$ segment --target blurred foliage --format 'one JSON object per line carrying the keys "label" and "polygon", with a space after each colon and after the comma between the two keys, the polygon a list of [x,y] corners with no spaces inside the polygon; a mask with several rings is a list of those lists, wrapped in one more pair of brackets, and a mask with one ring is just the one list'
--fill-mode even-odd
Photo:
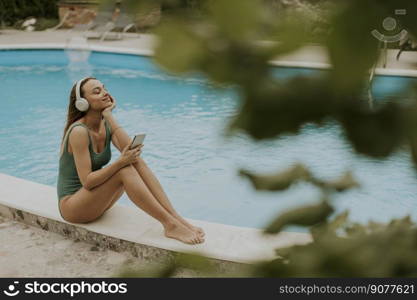
{"label": "blurred foliage", "polygon": [[334,190],[340,192],[359,186],[359,183],[355,181],[351,173],[352,172],[347,172],[339,179],[332,181],[324,181],[316,177],[304,166],[300,164],[297,164],[284,171],[279,171],[278,173],[265,175],[256,175],[247,170],[241,169],[239,173],[242,176],[248,177],[257,191],[258,190],[264,190],[277,191],[284,190],[299,181],[304,181],[309,182],[322,190],[324,194],[329,190]]}
{"label": "blurred foliage", "polygon": [[[24,20],[30,17],[42,18],[40,25],[36,29],[42,30],[43,26],[48,27],[47,25],[54,24],[53,19],[58,20],[58,9],[57,4],[59,0],[0,0],[0,24],[3,26],[14,26],[16,22]],[[43,19],[51,19],[47,21]],[[48,24],[43,23],[48,22]]]}
{"label": "blurred foliage", "polygon": [[285,212],[280,215],[267,226],[264,233],[272,234],[281,232],[284,227],[290,225],[308,226],[312,226],[320,224],[324,222],[334,211],[331,205],[326,201],[328,200],[324,199],[319,203],[314,205],[310,205],[298,208]]}
{"label": "blurred foliage", "polygon": [[[375,28],[383,33],[382,22],[387,16],[394,16],[409,35],[417,36],[417,0],[284,1],[258,0],[211,0],[197,1],[175,0],[158,0],[164,11],[162,21],[154,32],[159,38],[154,57],[157,63],[168,71],[180,75],[202,72],[217,85],[238,87],[240,103],[239,111],[230,121],[225,133],[226,137],[242,130],[255,140],[273,139],[285,134],[297,134],[304,124],[316,124],[320,126],[330,121],[340,124],[346,140],[357,153],[380,159],[384,159],[396,151],[409,151],[417,164],[417,114],[416,87],[410,87],[406,104],[401,100],[368,105],[366,91],[369,85],[369,73],[380,57],[380,43],[371,33]],[[359,185],[348,171],[337,180],[325,181],[316,178],[305,166],[298,165],[274,174],[256,175],[247,170],[239,170],[240,175],[250,180],[256,190],[284,191],[298,181],[308,182],[323,191],[318,203],[286,211],[273,220],[265,230],[265,234],[276,234],[289,225],[309,226],[314,242],[277,250],[277,259],[256,264],[248,276],[298,276],[348,276],[352,277],[371,276],[417,276],[417,229],[408,217],[392,221],[388,224],[371,223],[364,225],[349,223],[347,211],[334,217],[331,197],[333,192],[343,192]],[[322,32],[320,41],[327,52],[332,68],[320,76],[299,76],[289,79],[278,79],[269,62],[300,49],[308,43],[313,35]],[[322,7],[325,11],[325,18],[296,7],[307,4],[313,7]],[[171,264],[157,274],[164,277],[172,274],[177,264]],[[150,4],[149,0],[134,2],[136,9]],[[318,24],[317,17],[322,21],[324,31],[317,30],[312,24]],[[399,16],[394,15],[397,8],[405,9],[408,14]]]}
{"label": "blurred foliage", "polygon": [[158,278],[175,277],[190,277],[191,275],[195,277],[227,277],[228,272],[230,277],[243,277],[253,271],[251,269],[243,266],[236,266],[233,271],[226,272],[220,275],[217,271],[216,263],[197,253],[174,253],[173,257],[167,258],[161,262],[155,263],[148,263],[147,266],[139,270],[128,266],[123,267],[114,277]]}
{"label": "blurred foliage", "polygon": [[[313,242],[306,245],[277,249],[276,253],[281,257],[271,261],[266,261],[255,266],[252,275],[254,277],[417,277],[417,260],[415,256],[417,249],[417,228],[408,217],[393,220],[388,224],[380,224],[371,222],[366,226],[358,224],[346,224],[346,214],[340,216],[333,221],[326,224],[322,224],[315,234]],[[340,229],[344,227],[341,232],[335,234],[335,229]]]}

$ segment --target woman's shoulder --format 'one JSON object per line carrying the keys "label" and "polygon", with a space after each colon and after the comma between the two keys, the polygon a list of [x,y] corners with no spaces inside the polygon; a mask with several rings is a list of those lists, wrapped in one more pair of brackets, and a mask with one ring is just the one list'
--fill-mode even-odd
{"label": "woman's shoulder", "polygon": [[[80,122],[73,122],[75,123],[71,124],[66,133],[66,137],[64,140],[66,139],[68,144],[69,144],[68,148],[73,148],[70,146],[76,143],[80,144],[78,143],[84,144],[86,141],[88,144],[89,140],[87,128],[83,126],[78,126],[76,125],[81,125]],[[60,154],[64,153],[63,152],[64,142],[61,144]]]}
{"label": "woman's shoulder", "polygon": [[88,131],[86,127],[82,126],[76,126],[74,125],[70,133],[69,134],[69,139],[71,143],[72,144],[75,140],[84,141],[88,141]]}

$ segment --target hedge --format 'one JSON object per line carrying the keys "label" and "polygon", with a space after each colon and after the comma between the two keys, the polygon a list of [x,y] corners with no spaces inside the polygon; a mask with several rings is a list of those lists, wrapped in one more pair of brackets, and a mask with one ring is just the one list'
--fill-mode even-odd
{"label": "hedge", "polygon": [[0,0],[0,25],[5,26],[13,26],[17,21],[32,17],[48,19],[58,19],[58,8],[57,4],[59,0]]}

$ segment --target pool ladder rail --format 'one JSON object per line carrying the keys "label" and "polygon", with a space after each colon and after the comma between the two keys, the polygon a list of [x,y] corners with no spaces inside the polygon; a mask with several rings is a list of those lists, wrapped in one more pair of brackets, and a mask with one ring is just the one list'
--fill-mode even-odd
{"label": "pool ladder rail", "polygon": [[[408,34],[405,39],[402,41],[400,41],[400,48],[396,56],[396,60],[398,61],[403,51],[410,49],[417,49],[417,42],[412,39]],[[377,63],[376,61],[371,70],[368,82],[368,103],[371,110],[373,109],[374,97],[373,99],[372,90],[372,84],[375,76],[375,72],[377,65],[378,61]],[[381,45],[382,41],[379,44],[379,48],[382,49],[382,64],[383,68],[386,68],[387,64],[387,58],[388,54],[387,43],[389,42],[385,41],[383,42],[383,46]]]}
{"label": "pool ladder rail", "polygon": [[[368,92],[368,101],[369,107],[372,111],[373,110],[374,104],[374,98],[372,94],[372,86],[375,75],[375,71],[378,63],[378,59],[374,64],[370,72],[370,76],[369,76],[367,92]],[[387,48],[387,41],[383,41],[383,46],[381,45],[382,41],[379,44],[379,49],[382,49],[382,64],[383,68],[386,68],[387,62],[388,49]]]}

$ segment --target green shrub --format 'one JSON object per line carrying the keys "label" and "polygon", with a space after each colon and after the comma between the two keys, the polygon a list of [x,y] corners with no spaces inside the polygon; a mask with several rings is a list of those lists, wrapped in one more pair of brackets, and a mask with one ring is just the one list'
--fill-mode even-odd
{"label": "green shrub", "polygon": [[47,28],[51,28],[55,26],[60,22],[58,21],[60,20],[56,19],[38,18],[36,23],[35,26],[35,30],[40,31],[47,29]]}
{"label": "green shrub", "polygon": [[19,21],[25,20],[29,17],[41,18],[50,19],[58,19],[58,8],[57,6],[58,0],[0,0],[0,24],[3,26],[14,26]]}

